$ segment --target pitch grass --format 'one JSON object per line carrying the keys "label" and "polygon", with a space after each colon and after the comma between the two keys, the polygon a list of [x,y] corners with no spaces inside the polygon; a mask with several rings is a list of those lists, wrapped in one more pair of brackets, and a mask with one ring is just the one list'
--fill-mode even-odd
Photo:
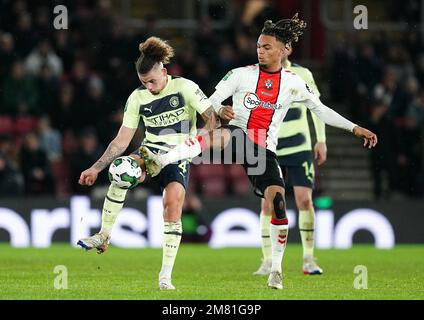
{"label": "pitch grass", "polygon": [[[301,245],[290,244],[286,250],[283,268],[284,290],[273,290],[266,287],[267,277],[252,276],[252,272],[258,267],[261,253],[259,248],[237,248],[211,249],[206,246],[182,243],[174,270],[173,282],[177,290],[164,292],[157,289],[157,276],[161,263],[162,253],[160,249],[122,249],[112,246],[108,252],[99,256],[93,251],[86,252],[81,249],[73,248],[66,244],[55,245],[47,249],[20,249],[12,248],[4,244],[0,245],[0,299],[131,299],[168,300],[172,299],[207,300],[223,299],[227,300],[312,299],[424,299],[424,245],[399,246],[391,250],[378,250],[371,246],[358,245],[348,250],[316,250],[319,264],[326,272],[321,276],[304,276],[301,272]],[[68,290],[58,290],[54,288],[55,275],[54,270],[57,265],[65,265],[68,272]],[[358,265],[366,266],[368,275],[368,289],[356,290],[353,285],[356,275],[353,268]]]}

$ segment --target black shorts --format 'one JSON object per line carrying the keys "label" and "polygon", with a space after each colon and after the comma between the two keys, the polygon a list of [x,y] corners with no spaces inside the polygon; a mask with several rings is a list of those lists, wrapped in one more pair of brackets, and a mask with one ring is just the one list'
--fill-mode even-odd
{"label": "black shorts", "polygon": [[[190,162],[187,160],[183,160],[176,163],[172,163],[166,166],[161,171],[158,175],[154,177],[146,176],[146,181],[142,183],[157,185],[160,189],[161,193],[169,183],[175,181],[180,183],[187,190],[189,179]],[[156,153],[160,150],[149,146],[148,149],[155,153]],[[138,149],[131,153],[139,155],[139,149]]]}
{"label": "black shorts", "polygon": [[300,186],[307,187],[313,189],[314,185],[314,181],[315,175],[312,152],[310,151],[305,151],[283,156],[279,156],[278,159],[279,164],[283,172],[284,178],[288,186],[294,187],[295,186]]}
{"label": "black shorts", "polygon": [[229,162],[226,155],[231,154],[232,158],[230,163],[238,163],[242,165],[245,170],[257,196],[264,197],[264,193],[267,187],[274,185],[285,187],[284,181],[281,169],[279,167],[276,154],[252,142],[247,136],[241,128],[231,125],[223,125],[222,128],[227,129],[231,131],[231,140],[228,146],[222,150],[225,163]]}

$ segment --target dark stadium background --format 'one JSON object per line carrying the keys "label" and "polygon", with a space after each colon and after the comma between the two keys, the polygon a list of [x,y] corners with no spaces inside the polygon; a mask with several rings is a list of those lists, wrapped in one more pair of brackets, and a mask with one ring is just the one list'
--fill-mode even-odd
{"label": "dark stadium background", "polygon": [[[361,141],[340,130],[327,127],[328,161],[323,167],[316,167],[317,177],[315,204],[325,223],[335,230],[339,221],[349,213],[358,230],[352,235],[353,241],[377,243],[376,238],[381,221],[389,221],[395,240],[386,244],[389,248],[396,243],[423,243],[424,197],[424,3],[418,0],[364,1],[235,1],[204,0],[166,1],[100,1],[16,1],[0,0],[0,241],[17,246],[48,246],[49,242],[34,243],[34,210],[45,210],[47,219],[63,207],[52,240],[71,242],[72,199],[88,199],[90,208],[100,208],[109,182],[104,171],[93,188],[80,187],[77,182],[81,171],[89,167],[102,153],[120,127],[126,98],[140,84],[133,67],[138,53],[138,44],[153,35],[170,41],[176,50],[176,56],[168,67],[169,73],[194,80],[209,96],[217,83],[231,68],[256,63],[256,39],[265,19],[289,18],[296,13],[308,23],[308,28],[295,47],[291,60],[308,68],[313,72],[324,103],[355,122],[377,132],[379,139],[378,147],[371,151],[361,148]],[[209,241],[212,236],[214,219],[226,209],[242,208],[254,213],[259,211],[259,199],[254,198],[242,168],[226,165],[200,165],[191,167],[190,189],[184,212],[185,234],[184,241]],[[159,191],[148,185],[141,185],[128,196],[128,206],[145,213],[148,199]],[[368,29],[358,30],[353,27],[353,8],[360,4],[368,8]],[[56,16],[53,12],[56,5],[65,5],[69,17],[67,30],[55,30],[53,22]],[[137,148],[142,138],[141,129],[126,153]],[[298,231],[293,231],[289,242],[299,241]],[[294,209],[292,198],[289,193],[288,209]],[[326,246],[337,247],[337,243],[330,239]],[[369,217],[370,210],[378,216],[376,221]],[[100,224],[92,223],[91,229],[96,230]],[[120,226],[131,232],[132,226]],[[233,230],[242,230],[246,226],[241,225]],[[137,232],[145,237],[147,230]]]}

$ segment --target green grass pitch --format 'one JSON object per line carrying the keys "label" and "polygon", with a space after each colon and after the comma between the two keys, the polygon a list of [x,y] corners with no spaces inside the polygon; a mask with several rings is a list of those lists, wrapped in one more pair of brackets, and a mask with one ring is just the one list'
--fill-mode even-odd
{"label": "green grass pitch", "polygon": [[[86,252],[66,244],[56,244],[47,249],[16,249],[4,244],[0,244],[0,299],[131,299],[154,300],[213,300],[217,299],[232,300],[247,300],[326,299],[424,299],[424,245],[400,245],[391,250],[378,250],[369,245],[356,245],[350,250],[316,250],[318,261],[325,273],[321,276],[304,276],[301,270],[301,259],[302,249],[300,245],[288,244],[283,265],[283,290],[273,290],[266,287],[267,277],[252,276],[252,272],[259,266],[261,252],[259,248],[236,248],[212,249],[204,245],[181,243],[173,275],[173,283],[178,290],[163,292],[157,288],[157,277],[161,262],[162,254],[161,249],[123,249],[112,246],[106,254],[98,255],[93,251]],[[364,265],[367,269],[368,289],[354,289],[355,277],[365,275],[353,273],[356,265]],[[53,273],[57,265],[66,266],[68,274],[67,289],[54,289],[55,278],[64,273]]]}

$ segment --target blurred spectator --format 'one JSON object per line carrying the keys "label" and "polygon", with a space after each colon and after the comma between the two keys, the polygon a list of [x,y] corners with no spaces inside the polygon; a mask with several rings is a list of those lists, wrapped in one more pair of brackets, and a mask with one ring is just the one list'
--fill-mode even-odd
{"label": "blurred spectator", "polygon": [[1,84],[3,80],[10,72],[10,67],[12,66],[13,62],[16,58],[16,52],[14,52],[14,41],[13,37],[10,33],[6,33],[2,34],[0,31],[0,62],[1,60],[0,67],[0,82]]}
{"label": "blurred spectator", "polygon": [[370,123],[366,125],[370,130],[377,134],[379,141],[375,148],[370,151],[372,172],[374,180],[374,193],[376,200],[382,197],[386,198],[390,198],[391,192],[397,188],[397,179],[395,158],[393,156],[396,152],[397,148],[395,143],[398,139],[398,133],[389,112],[389,108],[387,104],[382,98],[373,102],[371,106],[371,116]]}
{"label": "blurred spectator", "polygon": [[39,92],[34,78],[26,74],[23,63],[21,61],[17,61],[12,65],[11,74],[4,81],[2,88],[2,107],[0,111],[10,115],[29,114],[34,114],[38,113],[38,104]]}
{"label": "blurred spectator", "polygon": [[62,85],[59,94],[58,101],[54,109],[50,113],[53,127],[57,128],[63,133],[69,131],[73,131],[78,128],[79,116],[75,111],[76,109],[74,98],[74,93],[73,86],[69,83],[64,82]]}
{"label": "blurred spectator", "polygon": [[38,75],[37,74],[37,79],[40,97],[42,98],[39,104],[40,113],[46,113],[51,114],[56,106],[60,85],[60,81],[52,72],[51,68],[46,64],[42,65]]}
{"label": "blurred spectator", "polygon": [[48,39],[42,39],[37,45],[37,46],[26,59],[25,66],[29,74],[34,75],[39,74],[42,67],[46,65],[50,69],[54,76],[59,77],[62,75],[63,69],[62,62],[61,60],[52,49],[50,43]]}
{"label": "blurred spectator", "polygon": [[54,191],[54,183],[50,166],[46,153],[41,149],[39,138],[36,133],[32,132],[26,136],[20,154],[20,164],[24,176],[25,184],[25,190],[26,194],[39,194],[37,195],[46,194],[53,195]]}
{"label": "blurred spectator", "polygon": [[54,46],[56,54],[60,57],[63,63],[63,70],[66,75],[71,71],[74,59],[78,51],[78,47],[76,47],[76,43],[72,40],[70,36],[71,34],[69,30],[58,30],[53,33],[54,39]]}
{"label": "blurred spectator", "polygon": [[[73,193],[82,194],[90,194],[92,190],[86,186],[82,186],[78,184],[78,179],[81,173],[81,172],[85,170],[91,166],[100,158],[103,153],[103,149],[98,143],[98,138],[96,133],[93,128],[87,128],[81,133],[79,141],[79,147],[70,157],[71,185]],[[105,170],[100,173],[96,184],[99,185],[105,184],[109,184],[107,176],[107,170]]]}
{"label": "blurred spectator", "polygon": [[50,162],[54,162],[60,160],[62,153],[61,134],[57,129],[53,129],[50,124],[50,119],[47,115],[43,115],[38,121],[37,130],[39,135],[41,148],[47,155],[47,157]]}
{"label": "blurred spectator", "polygon": [[[18,11],[17,23],[11,25],[16,25],[16,29],[13,32],[14,37],[16,45],[16,50],[20,57],[24,57],[28,55],[30,51],[34,48],[37,38],[35,30],[33,27],[31,15],[25,11]],[[16,1],[17,6],[20,3],[26,3],[23,1]],[[16,10],[21,10],[20,8]]]}
{"label": "blurred spectator", "polygon": [[22,175],[13,164],[6,154],[5,154],[0,151],[0,197],[22,196],[24,192],[24,181]]}
{"label": "blurred spectator", "polygon": [[404,135],[404,139],[406,145],[405,149],[405,153],[409,160],[408,179],[410,183],[409,189],[407,191],[415,196],[422,197],[424,193],[424,183],[423,160],[423,151],[424,147],[422,138],[424,135],[424,89],[420,93],[415,99],[407,108]]}

